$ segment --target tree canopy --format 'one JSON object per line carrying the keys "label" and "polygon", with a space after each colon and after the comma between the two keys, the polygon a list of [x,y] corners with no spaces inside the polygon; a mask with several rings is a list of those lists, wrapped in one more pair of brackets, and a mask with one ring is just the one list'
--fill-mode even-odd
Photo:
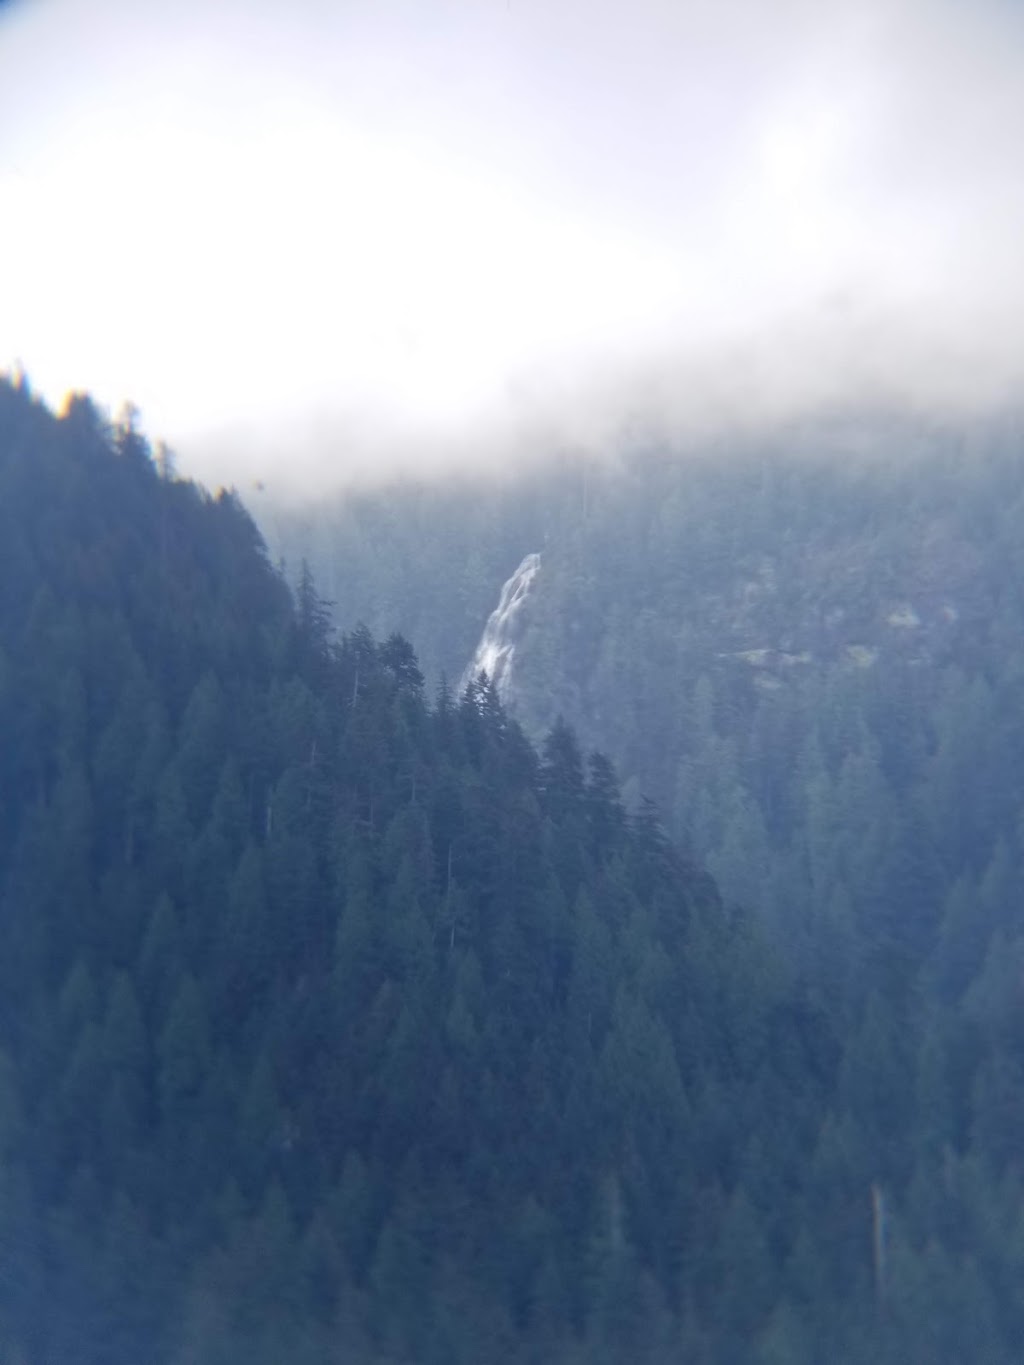
{"label": "tree canopy", "polygon": [[[538,754],[485,679],[429,701],[415,653],[399,633],[380,642],[363,626],[336,635],[311,573],[290,593],[236,497],[211,496],[156,464],[135,425],[112,427],[86,398],[55,418],[20,384],[0,382],[0,1138],[0,1354],[35,1365],[220,1362],[745,1361],[1012,1361],[1021,1338],[1018,1115],[1022,1063],[1013,935],[976,934],[963,893],[948,914],[949,953],[935,967],[964,1008],[927,1015],[881,972],[834,1005],[671,843],[653,806],[623,802],[612,765],[557,722]],[[986,876],[992,903],[1002,905],[1014,858],[1010,846]],[[879,781],[867,758],[842,778],[867,801]]]}

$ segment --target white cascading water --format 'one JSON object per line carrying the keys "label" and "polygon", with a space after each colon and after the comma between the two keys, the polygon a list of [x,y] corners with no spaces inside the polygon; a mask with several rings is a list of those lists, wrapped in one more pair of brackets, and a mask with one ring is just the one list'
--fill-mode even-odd
{"label": "white cascading water", "polygon": [[540,553],[532,553],[527,555],[502,588],[498,606],[489,618],[477,649],[460,682],[460,693],[483,671],[487,674],[502,702],[507,702],[511,679],[511,667],[517,644],[522,634],[522,610],[541,565]]}

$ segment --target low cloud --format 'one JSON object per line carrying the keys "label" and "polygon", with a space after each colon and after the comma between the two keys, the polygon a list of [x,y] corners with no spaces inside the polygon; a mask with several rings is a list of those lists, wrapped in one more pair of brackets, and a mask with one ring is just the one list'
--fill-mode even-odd
{"label": "low cloud", "polygon": [[500,464],[564,445],[613,446],[624,426],[667,437],[862,402],[961,411],[1018,400],[1024,381],[1024,194],[1018,140],[1024,121],[1024,18],[1008,3],[833,3],[667,0],[577,5],[568,0],[442,0],[428,7],[405,2],[183,5],[164,13],[114,0],[23,0],[0,13],[0,359],[20,360],[49,398],[80,385],[107,402],[136,401],[148,429],[177,448],[181,467],[210,480],[304,488],[406,468]]}

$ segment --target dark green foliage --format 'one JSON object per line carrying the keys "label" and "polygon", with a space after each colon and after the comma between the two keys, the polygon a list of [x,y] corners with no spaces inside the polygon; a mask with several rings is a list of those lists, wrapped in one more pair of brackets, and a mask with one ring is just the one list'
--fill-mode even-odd
{"label": "dark green foliage", "polygon": [[[282,516],[269,529],[292,559],[309,553],[337,599],[336,621],[406,631],[422,642],[427,678],[460,675],[506,577],[526,551],[542,551],[542,565],[519,623],[509,707],[542,748],[538,790],[543,819],[558,822],[544,910],[501,944],[510,961],[536,964],[522,999],[565,1001],[565,1107],[581,1125],[600,1112],[604,1162],[613,1163],[627,1230],[652,1229],[636,1274],[654,1273],[675,1325],[667,1357],[710,1361],[1015,1360],[1021,1338],[1017,1196],[1024,1083],[1024,945],[1019,912],[1024,866],[1024,555],[1024,453],[1019,418],[1006,414],[955,431],[906,418],[825,421],[736,442],[720,452],[625,451],[615,463],[547,462],[501,484],[450,480],[349,496],[299,524]],[[572,1267],[561,1282],[591,1357],[627,1314],[584,1307],[597,1281],[619,1305],[647,1302],[628,1256],[604,1262],[597,1280]],[[773,961],[742,916],[680,914],[669,888],[681,876],[699,904],[707,884],[674,850],[640,792],[652,793],[673,837],[713,874],[726,902],[749,910],[786,965]],[[504,856],[486,779],[460,852],[480,870]],[[632,1071],[658,1078],[660,1129],[637,1120],[624,1140],[614,1119],[646,1107]],[[878,1285],[872,1263],[872,1185],[887,1208],[888,1268]],[[580,760],[591,744],[610,754],[623,775],[628,822],[602,768]],[[451,895],[445,921],[456,943],[478,932],[463,900]],[[501,1042],[521,1065],[540,1066],[530,1038],[510,1028]],[[666,1167],[658,1141],[675,1151],[689,1175],[650,1181]],[[479,760],[486,736],[475,721],[460,741]],[[471,690],[480,714],[495,706],[484,682]],[[664,1066],[666,1029],[676,1077]]]}
{"label": "dark green foliage", "polygon": [[[709,1362],[1013,1362],[1024,1334],[1021,1129],[1024,1122],[1024,944],[1016,912],[1022,860],[1019,620],[1015,600],[967,601],[959,628],[977,648],[973,667],[897,658],[889,672],[832,667],[766,688],[696,648],[692,620],[679,628],[680,669],[655,607],[680,572],[721,573],[771,533],[771,471],[762,468],[744,533],[724,547],[663,471],[656,521],[665,576],[607,611],[607,631],[581,630],[545,700],[551,718],[587,712],[667,802],[736,899],[755,902],[786,953],[679,853],[649,802],[622,799],[611,763],[556,720],[537,754],[486,678],[428,705],[418,660],[400,633],[378,642],[364,626],[339,636],[307,570],[292,600],[239,504],[159,474],[134,428],[110,429],[87,399],[56,420],[20,385],[0,383],[0,1283],[0,1356],[29,1365],[233,1365],[237,1362]],[[558,612],[586,623],[595,571],[588,554],[613,521],[642,530],[641,507],[593,479],[581,508],[566,471],[559,496],[581,516],[528,650],[552,663]],[[846,523],[828,524],[821,487],[794,481],[796,526],[816,523],[841,564],[843,524],[872,521],[871,497],[851,474]],[[1020,568],[1009,525],[997,514],[978,523]],[[871,615],[859,584],[846,578],[844,611]],[[622,542],[605,537],[610,570],[626,574]],[[811,598],[766,606],[776,625]]]}
{"label": "dark green foliage", "polygon": [[[381,645],[362,627],[338,639],[307,571],[294,603],[238,504],[159,474],[137,432],[110,428],[86,399],[56,420],[21,387],[0,383],[0,910],[5,928],[0,1007],[0,1350],[25,1362],[416,1361],[670,1359],[692,1339],[717,1340],[721,1315],[751,1265],[757,1280],[727,1339],[749,1345],[771,1313],[799,1215],[767,1211],[775,1168],[798,1185],[839,1072],[825,1017],[800,1017],[788,980],[741,917],[724,914],[710,882],[682,864],[649,807],[627,816],[610,763],[598,753],[585,761],[570,728],[556,725],[538,758],[486,678],[430,707],[413,650],[395,633]],[[764,1099],[802,1123],[758,1133],[757,1160],[746,1156]],[[804,1029],[826,1059],[813,1076],[800,1067]],[[747,1165],[758,1173],[760,1205],[737,1185]],[[734,1248],[748,1222],[758,1228],[752,1251]]]}

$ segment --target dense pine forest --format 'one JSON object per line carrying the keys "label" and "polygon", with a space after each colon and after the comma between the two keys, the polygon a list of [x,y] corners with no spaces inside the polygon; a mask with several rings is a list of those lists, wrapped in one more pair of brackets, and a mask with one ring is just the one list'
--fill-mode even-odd
{"label": "dense pine forest", "polygon": [[[969,733],[949,722],[957,758],[937,796],[964,831],[999,831],[1004,884],[986,867],[941,907],[934,891],[955,851],[928,844],[906,876],[908,923],[861,922],[858,880],[876,861],[859,825],[844,834],[823,789],[822,859],[846,856],[847,936],[831,901],[805,952],[790,952],[765,915],[734,904],[664,831],[655,805],[620,793],[612,763],[555,717],[535,748],[484,677],[461,693],[425,679],[408,639],[351,622],[339,633],[308,569],[288,588],[238,499],[175,478],[129,419],[112,423],[85,397],[54,417],[21,382],[0,381],[0,1187],[0,1355],[26,1365],[233,1365],[237,1363],[686,1362],[714,1365],[1017,1360],[1024,1333],[1024,1217],[1020,1139],[1024,1117],[1024,1013],[1013,885],[1023,824],[1011,822],[1013,771],[993,768],[984,698]],[[729,749],[715,771],[694,766],[677,799],[718,802]],[[822,720],[821,770],[834,783],[837,769],[832,718]],[[903,798],[884,805],[865,776],[864,808],[890,823]],[[710,730],[721,739],[720,688],[711,684]],[[959,818],[957,780],[977,766]],[[972,804],[991,782],[999,814]],[[393,571],[361,546],[377,582]]]}
{"label": "dense pine forest", "polygon": [[[946,425],[876,414],[819,421],[691,450],[639,449],[613,463],[575,460],[495,480],[441,480],[352,495],[308,514],[266,509],[265,523],[287,561],[301,545],[336,596],[339,621],[361,616],[378,629],[403,628],[436,643],[423,668],[458,673],[470,657],[502,582],[526,552],[541,551],[541,567],[517,616],[514,664],[502,681],[503,696],[530,736],[541,736],[559,715],[613,758],[629,804],[643,791],[655,800],[670,832],[712,873],[726,902],[750,909],[794,964],[832,996],[839,987],[861,1005],[875,978],[866,963],[894,973],[903,988],[974,1009],[992,990],[984,964],[992,939],[1015,940],[1017,891],[1024,877],[1024,612],[1021,525],[1024,518],[1024,425],[1017,414]],[[477,583],[491,574],[484,602]]]}
{"label": "dense pine forest", "polygon": [[[529,734],[539,736],[559,713],[615,760],[630,809],[642,790],[654,795],[671,835],[714,875],[726,903],[742,905],[842,1041],[839,1093],[832,1111],[857,1130],[874,1111],[876,1128],[859,1180],[878,1180],[889,1236],[907,1239],[888,1259],[889,1280],[908,1247],[973,1299],[956,1314],[962,1331],[990,1318],[1009,1273],[994,1250],[1016,1219],[997,1233],[979,1203],[1017,1179],[1014,1132],[1024,1081],[1013,1023],[1020,1009],[1020,888],[1024,874],[1024,616],[1020,528],[1024,512],[1024,440],[1018,413],[956,423],[882,413],[841,415],[671,451],[639,445],[609,461],[576,457],[482,479],[450,478],[353,493],[309,511],[263,506],[261,519],[289,568],[307,553],[335,600],[338,621],[363,617],[379,630],[402,628],[424,640],[423,670],[459,674],[507,577],[527,552],[541,552],[541,566],[517,615],[515,657],[502,694]],[[933,1332],[944,1312],[918,1284],[917,1359],[971,1359],[973,1350]],[[961,1161],[971,1173],[973,1213],[954,1230],[947,1202]],[[803,1328],[781,1359],[834,1358]],[[986,1358],[1002,1358],[984,1333]]]}

